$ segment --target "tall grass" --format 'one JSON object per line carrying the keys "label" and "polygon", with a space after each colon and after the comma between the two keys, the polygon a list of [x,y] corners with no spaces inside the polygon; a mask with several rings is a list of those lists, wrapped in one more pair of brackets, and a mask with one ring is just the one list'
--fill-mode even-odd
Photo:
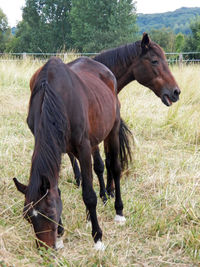
{"label": "tall grass", "polygon": [[[31,228],[22,217],[23,203],[23,196],[16,190],[11,178],[17,176],[26,185],[29,177],[31,158],[34,140],[26,124],[26,119],[29,97],[29,81],[31,76],[41,63],[27,60],[20,62],[0,62],[0,265],[5,266],[126,266],[199,266],[200,258],[200,152],[199,148],[200,138],[200,66],[173,67],[172,71],[182,91],[179,101],[169,108],[163,105],[160,100],[148,89],[143,87],[136,82],[129,84],[119,95],[121,103],[121,114],[130,127],[135,136],[134,158],[133,163],[122,177],[122,195],[124,203],[124,213],[127,219],[126,225],[122,226],[116,225],[113,221],[115,212],[112,198],[105,207],[98,198],[97,214],[103,231],[103,238],[107,248],[103,253],[94,251],[90,229],[86,228],[85,217],[85,208],[82,200],[81,189],[77,189],[74,183],[72,169],[67,156],[63,155],[60,177],[60,187],[62,192],[63,208],[63,221],[65,228],[64,242],[65,248],[57,252],[38,251],[35,245],[34,234]],[[99,187],[95,176],[94,183],[95,190],[99,195]]]}

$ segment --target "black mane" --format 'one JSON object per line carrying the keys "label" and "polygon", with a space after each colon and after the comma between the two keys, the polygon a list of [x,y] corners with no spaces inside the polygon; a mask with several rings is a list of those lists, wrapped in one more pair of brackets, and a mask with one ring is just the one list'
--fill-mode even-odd
{"label": "black mane", "polygon": [[34,134],[35,136],[35,143],[34,152],[32,158],[32,163],[31,174],[27,194],[28,199],[31,201],[36,201],[40,194],[40,189],[42,185],[48,181],[49,185],[56,182],[56,176],[59,172],[60,165],[61,161],[61,155],[65,145],[66,128],[67,128],[64,105],[62,100],[59,94],[53,89],[48,81],[48,76],[49,68],[52,70],[50,63],[53,60],[49,60],[45,65],[38,76],[35,86],[32,93],[30,101],[29,114],[34,112],[31,104],[34,98],[38,97],[37,101],[40,103],[42,102],[41,107],[37,108],[41,110],[40,114],[40,118],[36,118],[37,114],[34,115],[34,120],[38,121],[37,130]]}
{"label": "black mane", "polygon": [[112,67],[116,65],[116,64],[120,64],[126,66],[127,66],[131,63],[133,59],[141,53],[141,41],[137,41],[137,42],[121,46],[117,48],[111,49],[104,51],[98,55],[93,58],[95,60],[102,63],[112,70]]}

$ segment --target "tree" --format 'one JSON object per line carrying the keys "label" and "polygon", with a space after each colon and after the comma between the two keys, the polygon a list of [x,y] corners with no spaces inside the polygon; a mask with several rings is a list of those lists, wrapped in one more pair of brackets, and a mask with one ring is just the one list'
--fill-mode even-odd
{"label": "tree", "polygon": [[8,25],[7,17],[6,16],[3,12],[1,8],[0,10],[0,51],[1,53],[5,51],[6,45],[6,44],[11,37],[11,30],[9,26]]}
{"label": "tree", "polygon": [[185,40],[185,36],[181,33],[179,33],[176,35],[175,42],[175,51],[178,52],[182,52],[184,47]]}
{"label": "tree", "polygon": [[189,51],[200,52],[200,16],[198,16],[191,22],[190,27],[192,33],[191,34],[186,40],[184,48],[184,51]]}
{"label": "tree", "polygon": [[124,43],[133,41],[133,38],[136,32],[136,22],[135,7],[131,0],[72,0],[72,8],[70,16],[71,17],[72,35],[73,40],[75,48],[82,52],[97,52],[103,49],[108,48],[114,47]]}
{"label": "tree", "polygon": [[175,34],[173,33],[171,29],[167,28],[162,28],[157,30],[155,29],[150,31],[150,36],[152,40],[153,41],[157,43],[163,48],[165,52],[174,52],[175,50]]}
{"label": "tree", "polygon": [[22,20],[24,21],[19,22],[17,26],[17,30],[15,35],[10,41],[7,45],[6,51],[9,52],[21,53],[24,52],[32,52],[32,40],[33,38],[31,29],[29,25],[26,21]]}
{"label": "tree", "polygon": [[25,8],[24,6],[23,11],[23,21],[19,23],[17,27],[16,40],[13,40],[9,47],[13,51],[17,51],[23,48],[23,52],[56,52],[64,48],[71,48],[71,28],[69,19],[69,15],[71,8],[71,0],[26,0]]}

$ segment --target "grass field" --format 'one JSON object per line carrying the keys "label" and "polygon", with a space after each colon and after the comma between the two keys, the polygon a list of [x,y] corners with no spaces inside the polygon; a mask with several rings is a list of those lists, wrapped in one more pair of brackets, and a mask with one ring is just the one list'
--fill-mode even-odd
{"label": "grass field", "polygon": [[[103,266],[107,267],[126,266],[199,266],[200,262],[200,66],[173,67],[172,71],[182,91],[179,102],[168,108],[148,89],[135,82],[124,88],[120,95],[122,117],[128,124],[134,134],[135,142],[133,162],[122,176],[122,196],[124,203],[124,213],[127,219],[125,226],[116,225],[113,220],[115,215],[113,198],[104,207],[99,197],[97,209],[99,221],[103,231],[103,239],[107,249],[103,252],[96,252],[93,248],[93,242],[90,231],[86,226],[85,215],[85,208],[82,200],[81,189],[75,187],[72,170],[67,156],[63,155],[60,177],[60,187],[62,192],[63,208],[63,221],[65,229],[65,233],[63,237],[65,248],[57,252],[37,251],[35,243],[34,234],[30,226],[22,217],[24,197],[16,189],[12,181],[12,177],[16,177],[26,185],[29,177],[31,159],[34,141],[31,133],[26,124],[28,102],[30,94],[29,89],[29,81],[31,76],[40,64],[27,60],[22,62],[0,62],[0,266]],[[99,196],[99,188],[96,177],[93,178],[96,192]]]}

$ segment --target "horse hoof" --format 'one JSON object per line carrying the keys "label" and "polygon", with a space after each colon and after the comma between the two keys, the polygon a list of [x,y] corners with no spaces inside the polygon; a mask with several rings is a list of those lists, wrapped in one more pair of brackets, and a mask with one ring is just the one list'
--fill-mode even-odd
{"label": "horse hoof", "polygon": [[108,200],[106,196],[107,195],[101,197],[101,198],[103,202],[104,205],[106,205]]}
{"label": "horse hoof", "polygon": [[114,192],[111,192],[110,195],[111,198],[114,198],[115,196]]}
{"label": "horse hoof", "polygon": [[114,192],[112,191],[108,192],[109,199],[110,198],[114,198],[115,196]]}
{"label": "horse hoof", "polygon": [[121,225],[124,225],[126,221],[126,218],[124,216],[116,215],[114,219],[115,222]]}
{"label": "horse hoof", "polygon": [[76,179],[76,185],[79,189],[80,185],[80,179]]}
{"label": "horse hoof", "polygon": [[62,239],[61,238],[57,238],[55,246],[56,250],[64,248],[64,244]]}
{"label": "horse hoof", "polygon": [[105,246],[103,243],[104,242],[101,242],[100,240],[96,242],[94,246],[95,250],[100,251],[104,251],[106,247]]}
{"label": "horse hoof", "polygon": [[59,237],[63,236],[64,232],[64,229],[62,225],[59,225],[58,227],[58,231],[57,238],[61,238]]}

